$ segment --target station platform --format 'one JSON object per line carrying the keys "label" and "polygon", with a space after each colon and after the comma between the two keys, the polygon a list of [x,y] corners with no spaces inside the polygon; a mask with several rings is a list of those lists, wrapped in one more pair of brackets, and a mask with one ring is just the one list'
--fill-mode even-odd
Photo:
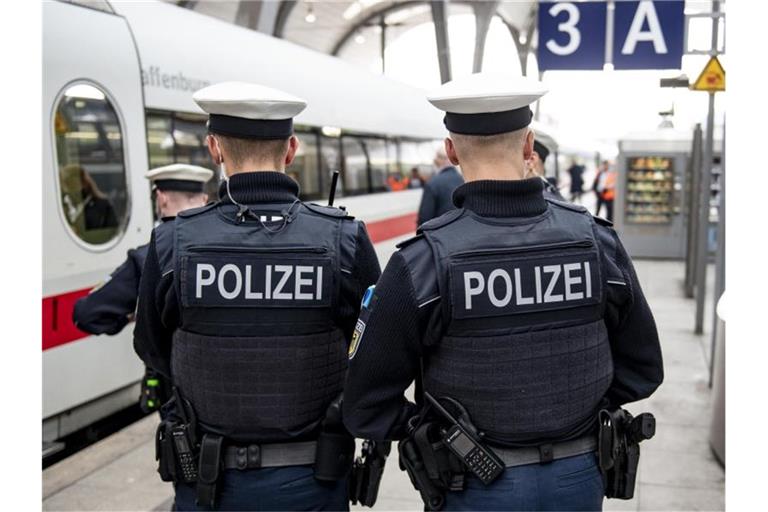
{"label": "station platform", "polygon": [[[652,412],[658,421],[656,438],[643,444],[635,498],[629,501],[605,500],[604,510],[724,510],[725,472],[711,453],[708,439],[711,416],[711,391],[708,386],[712,304],[707,307],[706,332],[701,337],[693,334],[695,301],[683,297],[684,263],[675,261],[635,260],[637,272],[658,324],[664,357],[665,380],[653,398],[627,406],[632,413]],[[159,480],[154,459],[154,431],[159,418],[153,414],[43,471],[43,510],[125,510],[168,511],[172,505],[172,486]],[[423,505],[406,474],[399,471],[395,451],[388,462],[375,510],[423,510]],[[710,267],[708,290],[712,290],[713,269]]]}

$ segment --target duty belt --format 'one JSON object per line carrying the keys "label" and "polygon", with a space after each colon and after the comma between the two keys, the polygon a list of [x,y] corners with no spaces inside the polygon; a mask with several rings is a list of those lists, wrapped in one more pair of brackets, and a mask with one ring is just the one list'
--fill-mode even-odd
{"label": "duty belt", "polygon": [[307,442],[281,443],[241,446],[228,446],[224,449],[223,460],[223,468],[244,470],[271,467],[280,467],[311,464],[315,463],[316,445],[315,441]]}
{"label": "duty belt", "polygon": [[585,453],[593,452],[597,451],[597,440],[595,436],[588,436],[573,440],[541,445],[537,447],[511,448],[492,447],[493,451],[504,463],[506,467],[512,467],[537,463],[544,463]]}

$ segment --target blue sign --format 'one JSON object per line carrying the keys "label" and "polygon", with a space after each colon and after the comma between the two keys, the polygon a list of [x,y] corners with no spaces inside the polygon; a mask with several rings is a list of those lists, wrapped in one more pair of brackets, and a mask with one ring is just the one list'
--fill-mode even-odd
{"label": "blue sign", "polygon": [[603,68],[605,58],[606,36],[606,2],[601,1],[583,2],[564,2],[542,1],[539,5],[538,27],[539,39],[537,59],[539,70],[598,70]]}
{"label": "blue sign", "polygon": [[613,59],[614,69],[680,69],[684,46],[684,30],[685,24],[684,1],[680,0],[672,1],[668,0],[658,1],[643,0],[641,1],[619,1],[615,3],[613,50]]}
{"label": "blue sign", "polygon": [[613,41],[606,40],[607,1],[543,1],[539,3],[538,26],[539,39],[537,56],[540,71],[551,70],[598,70],[603,68],[605,61],[606,45],[612,45],[613,64],[615,69],[680,69],[684,46],[685,17],[684,10],[684,0],[616,0],[613,12]]}

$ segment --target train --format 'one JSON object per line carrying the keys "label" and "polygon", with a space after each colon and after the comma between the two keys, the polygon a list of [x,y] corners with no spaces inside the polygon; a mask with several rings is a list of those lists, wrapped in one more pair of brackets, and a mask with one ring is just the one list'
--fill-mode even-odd
{"label": "train", "polygon": [[[294,121],[301,147],[294,163],[286,172],[300,184],[302,200],[322,202],[329,191],[333,170],[341,171],[336,201],[365,222],[382,263],[387,260],[398,242],[415,232],[420,189],[391,192],[389,184],[416,168],[423,176],[430,173],[435,150],[446,134],[440,113],[428,104],[423,91],[369,72],[334,57],[160,1],[115,3],[51,1],[43,3],[43,295],[42,299],[43,457],[62,448],[65,437],[137,402],[143,367],[133,350],[131,327],[114,336],[91,336],[77,329],[71,320],[73,305],[123,261],[128,250],[148,242],[155,221],[149,185],[143,176],[148,169],[180,161],[213,168],[205,147],[206,117],[192,100],[193,91],[212,83],[230,80],[250,81],[281,89],[307,100],[309,106]],[[540,126],[536,134],[548,137]]]}

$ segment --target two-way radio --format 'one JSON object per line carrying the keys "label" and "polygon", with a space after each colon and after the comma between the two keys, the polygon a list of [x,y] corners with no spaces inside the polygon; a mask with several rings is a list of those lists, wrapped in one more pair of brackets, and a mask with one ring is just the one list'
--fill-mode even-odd
{"label": "two-way radio", "polygon": [[446,398],[461,409],[461,417],[456,419],[433,397],[425,390],[424,395],[432,406],[453,424],[445,431],[443,442],[469,469],[472,473],[486,485],[494,481],[504,470],[505,466],[503,462],[490,448],[486,447],[479,441],[477,431],[469,420],[468,414],[464,408],[454,400]]}

